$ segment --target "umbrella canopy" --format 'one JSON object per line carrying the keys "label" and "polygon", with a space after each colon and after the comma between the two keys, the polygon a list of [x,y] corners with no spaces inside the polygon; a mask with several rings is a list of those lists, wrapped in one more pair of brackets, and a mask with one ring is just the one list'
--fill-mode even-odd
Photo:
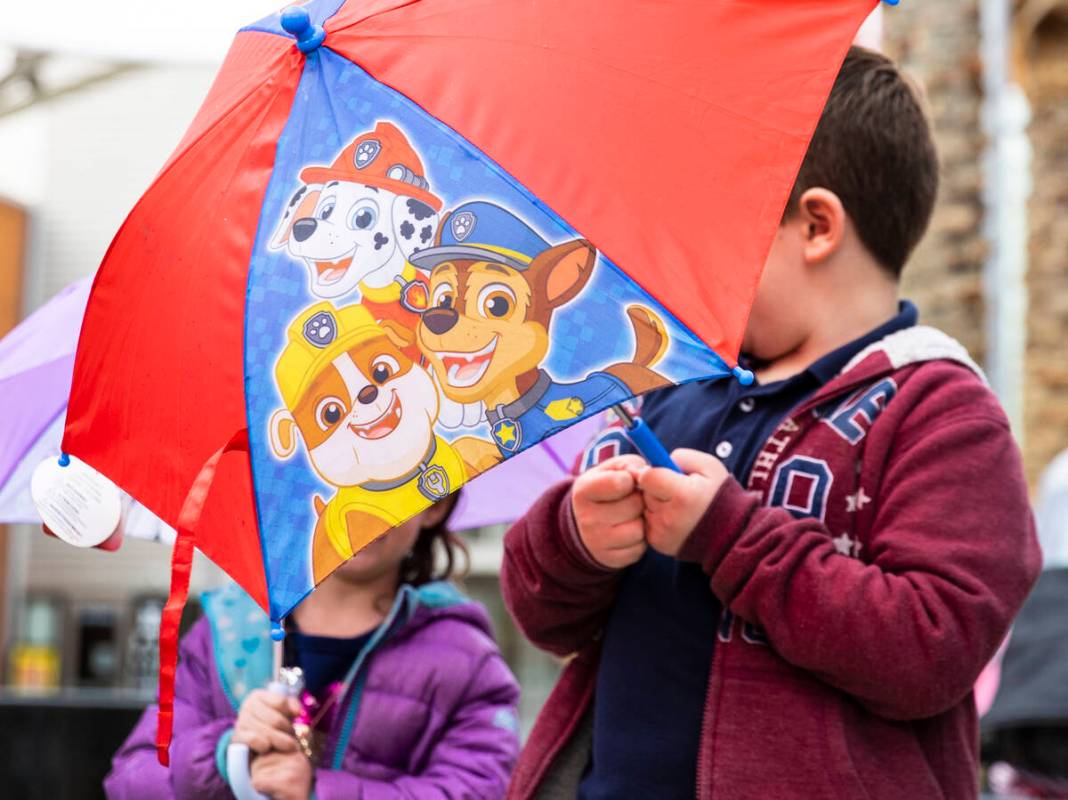
{"label": "umbrella canopy", "polygon": [[240,31],[205,102],[180,144],[114,239],[95,282],[78,351],[63,447],[107,476],[179,530],[173,593],[183,597],[192,543],[233,576],[278,621],[322,578],[369,541],[486,469],[613,404],[659,386],[731,373],[763,263],[805,150],[846,49],[876,0],[779,0],[739,3],[540,0],[311,0]]}
{"label": "umbrella canopy", "polygon": [[[389,249],[394,261],[429,245],[445,212],[475,198],[493,205],[531,227],[531,239],[498,231],[501,240],[529,250],[587,240],[599,258],[583,294],[552,322],[553,347],[545,364],[555,379],[573,378],[633,354],[633,327],[623,309],[641,304],[665,329],[671,343],[657,373],[675,381],[713,375],[734,362],[759,272],[804,150],[848,44],[875,3],[870,0],[706,4],[481,0],[327,2],[303,5],[326,38],[305,56],[274,14],[238,34],[213,88],[182,142],[116,237],[97,277],[79,350],[64,448],[94,466],[172,525],[207,459],[247,428],[253,453],[224,458],[198,526],[197,543],[278,619],[311,588],[310,565],[292,553],[305,550],[319,477],[302,462],[272,458],[267,423],[283,403],[273,374],[291,327],[313,301],[347,304],[368,293],[349,281]],[[364,185],[398,205],[377,207],[371,227],[329,244],[295,223],[324,215],[322,188],[335,181],[345,190]],[[357,270],[335,282],[347,245],[363,247]],[[270,500],[282,470],[299,478]],[[356,211],[353,197],[334,202],[338,214]],[[464,217],[454,216],[445,232],[454,236]],[[361,136],[366,166],[351,147]],[[357,246],[357,233],[373,233]]]}

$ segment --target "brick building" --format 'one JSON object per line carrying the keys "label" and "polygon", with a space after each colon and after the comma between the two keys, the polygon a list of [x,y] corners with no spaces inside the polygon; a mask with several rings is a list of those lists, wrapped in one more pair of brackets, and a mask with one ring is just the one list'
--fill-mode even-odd
{"label": "brick building", "polygon": [[[1027,469],[1032,483],[1054,455],[1068,446],[1068,350],[1063,342],[1068,326],[1068,142],[1068,0],[1017,0],[1008,11],[1003,42],[990,43],[992,15],[1007,4],[992,0],[927,0],[903,3],[883,14],[883,48],[926,85],[943,165],[942,189],[931,229],[906,271],[904,293],[918,302],[924,320],[958,337],[980,362],[990,364],[998,332],[990,317],[1018,289],[991,267],[998,230],[992,223],[992,203],[1016,204],[1021,233],[1019,302],[1009,300],[1003,312],[1011,341],[1013,325],[1019,329],[1018,342],[998,342],[1011,370],[998,388],[1011,412],[1024,449]],[[987,81],[998,46],[1005,50],[1008,83],[1024,102],[1016,151],[1024,153],[1009,169],[1010,190],[991,186],[992,177],[983,162],[991,142],[991,91]],[[995,196],[984,198],[984,187]]]}

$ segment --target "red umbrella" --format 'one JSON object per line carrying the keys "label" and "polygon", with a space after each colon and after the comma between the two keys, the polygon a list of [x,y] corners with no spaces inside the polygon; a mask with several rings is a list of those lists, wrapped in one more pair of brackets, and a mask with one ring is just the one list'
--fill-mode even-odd
{"label": "red umbrella", "polygon": [[[656,386],[727,374],[735,367],[745,322],[765,257],[810,136],[847,48],[876,0],[767,0],[760,2],[504,0],[315,0],[242,29],[191,128],[113,241],[92,290],[77,357],[63,445],[178,529],[173,596],[162,639],[176,626],[193,543],[228,572],[278,621],[330,570],[359,547],[479,472],[567,425]],[[160,690],[165,722],[169,683]]]}

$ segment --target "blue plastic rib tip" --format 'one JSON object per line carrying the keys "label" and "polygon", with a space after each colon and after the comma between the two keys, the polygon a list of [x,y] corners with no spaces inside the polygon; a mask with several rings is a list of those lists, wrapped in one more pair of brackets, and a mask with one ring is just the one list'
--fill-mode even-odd
{"label": "blue plastic rib tip", "polygon": [[291,6],[284,9],[281,13],[281,25],[284,30],[296,38],[296,45],[301,52],[307,54],[317,49],[324,42],[326,34],[324,28],[320,25],[312,25],[310,17],[306,8],[299,6]]}
{"label": "blue plastic rib tip", "polygon": [[59,457],[58,462],[59,466],[64,467],[69,466],[70,462],[70,458],[69,454],[61,453]]}
{"label": "blue plastic rib tip", "polygon": [[900,0],[883,0],[883,2],[887,5],[893,6],[897,6],[899,4]]}
{"label": "blue plastic rib tip", "polygon": [[742,386],[749,386],[754,382],[755,377],[753,372],[740,366],[737,366],[732,369],[732,373]]}
{"label": "blue plastic rib tip", "polygon": [[277,642],[285,639],[285,631],[281,623],[273,622],[271,626],[270,635],[272,640]]}

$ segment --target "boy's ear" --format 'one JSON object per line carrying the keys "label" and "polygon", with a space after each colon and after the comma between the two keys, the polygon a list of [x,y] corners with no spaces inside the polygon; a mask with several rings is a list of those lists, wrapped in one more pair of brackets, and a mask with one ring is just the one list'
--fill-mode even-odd
{"label": "boy's ear", "polygon": [[415,342],[415,332],[393,320],[386,319],[379,323],[390,342],[400,349],[404,349],[411,345]]}
{"label": "boy's ear", "polygon": [[292,414],[287,409],[278,409],[271,417],[269,423],[269,437],[272,450],[277,457],[284,460],[289,458],[296,452],[299,432]]}
{"label": "boy's ear", "polygon": [[821,263],[838,251],[846,234],[848,217],[841,200],[833,191],[820,187],[814,187],[805,191],[800,197],[794,222],[802,227],[805,262],[812,264]]}
{"label": "boy's ear", "polygon": [[587,284],[592,274],[597,255],[596,249],[586,240],[575,240],[552,247],[537,256],[531,266],[535,293],[545,300],[550,308],[555,308],[566,304],[576,297]]}

